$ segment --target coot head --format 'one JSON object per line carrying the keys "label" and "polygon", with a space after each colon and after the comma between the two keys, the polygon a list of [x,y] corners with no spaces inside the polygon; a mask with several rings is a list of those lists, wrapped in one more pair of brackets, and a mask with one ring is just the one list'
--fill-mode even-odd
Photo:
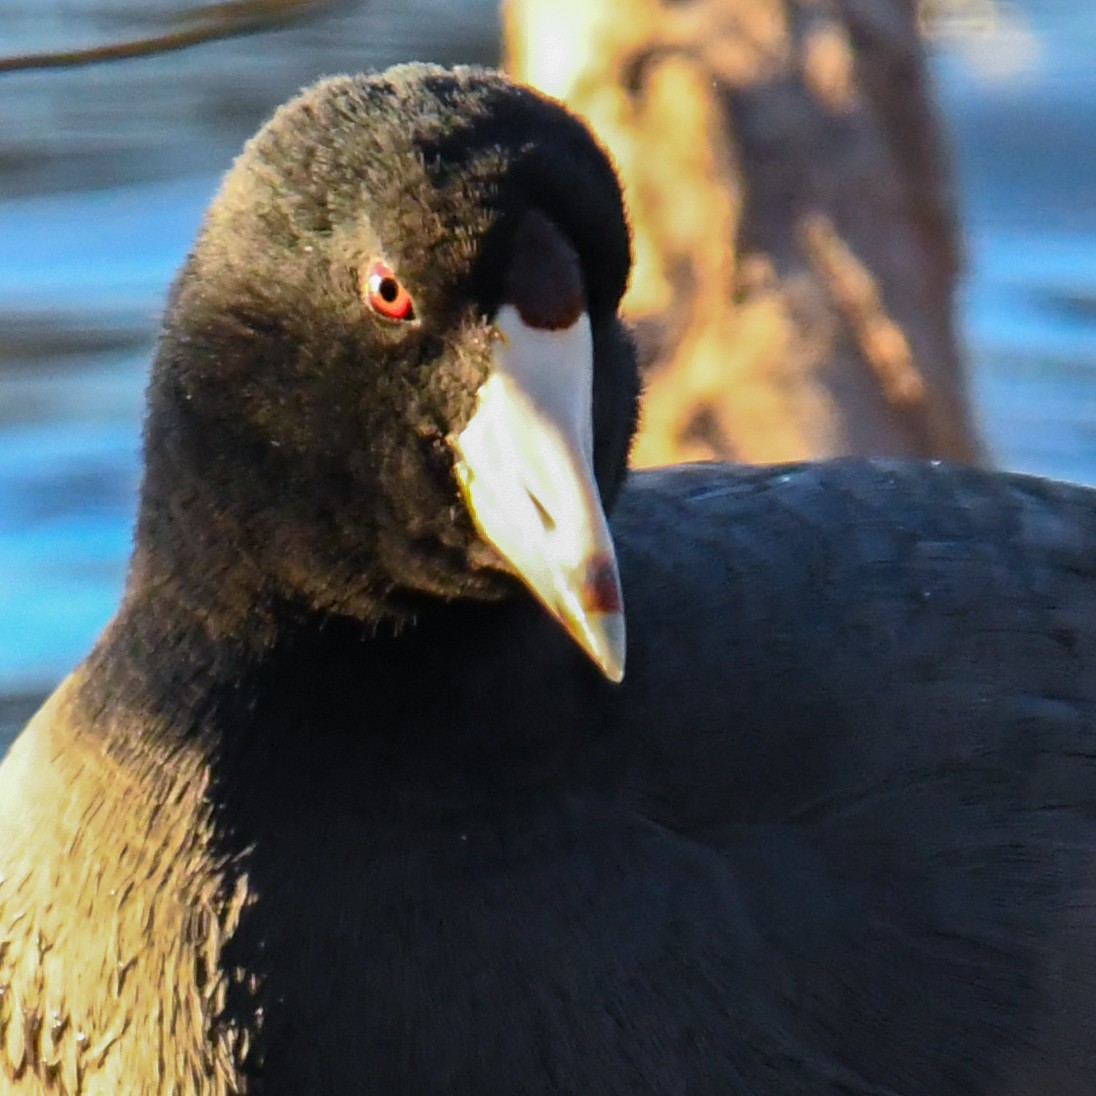
{"label": "coot head", "polygon": [[624,671],[623,610],[605,514],[623,483],[639,385],[631,345],[617,315],[630,263],[628,231],[615,172],[584,126],[556,103],[488,72],[405,66],[376,77],[340,77],[321,82],[282,108],[246,147],[224,181],[170,297],[165,329],[150,384],[145,479],[131,587],[185,590],[213,630],[228,630],[287,613],[331,613],[368,622],[403,621],[452,598],[494,599],[533,592],[612,679]]}

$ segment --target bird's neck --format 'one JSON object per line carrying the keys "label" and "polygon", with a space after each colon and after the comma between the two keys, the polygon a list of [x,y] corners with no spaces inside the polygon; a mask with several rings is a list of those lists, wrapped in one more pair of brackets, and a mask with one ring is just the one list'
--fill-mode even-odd
{"label": "bird's neck", "polygon": [[[147,449],[146,478],[126,593],[121,608],[89,660],[84,702],[89,712],[126,710],[134,716],[122,723],[156,739],[200,750],[225,771],[238,763],[266,767],[276,780],[314,756],[317,765],[361,771],[458,771],[470,765],[520,784],[523,771],[548,771],[544,758],[567,746],[570,729],[583,723],[585,697],[605,685],[591,664],[543,610],[518,587],[508,601],[480,602],[424,597],[391,605],[392,593],[373,596],[368,582],[349,613],[336,613],[285,593],[294,572],[291,558],[276,579],[271,554],[281,554],[278,528],[259,529],[234,492],[252,488],[245,469],[203,461],[202,424],[169,416],[190,414],[172,404],[158,409]],[[268,553],[264,563],[252,558],[247,546]],[[118,747],[123,753],[135,747],[129,736]]]}
{"label": "bird's neck", "polygon": [[271,585],[248,546],[265,531],[248,529],[249,515],[259,509],[243,495],[249,488],[248,453],[225,445],[210,422],[194,411],[180,395],[154,375],[150,390],[150,411],[146,425],[144,471],[131,558],[121,617],[144,633],[157,627],[186,637],[187,645],[233,651],[233,638],[258,650],[271,646],[275,634]]}
{"label": "bird's neck", "polygon": [[[388,789],[406,781],[439,789],[474,770],[479,778],[518,788],[530,781],[545,781],[572,765],[580,737],[595,731],[596,695],[604,682],[572,643],[531,599],[503,604],[442,604],[412,624],[368,623],[317,614],[274,612],[260,643],[253,629],[230,634],[212,630],[199,612],[171,586],[127,598],[89,661],[83,703],[88,711],[127,709],[131,717],[121,722],[155,743],[199,752],[221,774],[247,770],[275,803],[311,788],[320,810],[336,788],[356,799],[371,779]],[[110,747],[125,757],[148,746],[128,731]]]}

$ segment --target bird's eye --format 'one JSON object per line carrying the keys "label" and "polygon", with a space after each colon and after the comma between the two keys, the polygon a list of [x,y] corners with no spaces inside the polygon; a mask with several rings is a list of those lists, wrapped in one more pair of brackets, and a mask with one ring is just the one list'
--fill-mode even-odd
{"label": "bird's eye", "polygon": [[384,319],[391,321],[409,321],[415,319],[415,312],[411,296],[387,264],[381,261],[375,261],[368,266],[360,283],[360,291],[363,298],[372,310]]}

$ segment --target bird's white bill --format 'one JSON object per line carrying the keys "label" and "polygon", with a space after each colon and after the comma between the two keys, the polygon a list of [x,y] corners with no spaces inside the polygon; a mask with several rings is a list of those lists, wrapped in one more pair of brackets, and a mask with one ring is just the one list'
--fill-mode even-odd
{"label": "bird's white bill", "polygon": [[617,683],[623,678],[625,655],[625,624],[616,555],[593,472],[592,403],[593,346],[588,316],[584,313],[568,328],[548,331],[526,325],[513,305],[504,305],[495,320],[498,331],[491,374],[478,391],[476,408],[464,431],[450,439],[457,453],[456,471],[471,514],[482,536],[497,550],[609,679]]}

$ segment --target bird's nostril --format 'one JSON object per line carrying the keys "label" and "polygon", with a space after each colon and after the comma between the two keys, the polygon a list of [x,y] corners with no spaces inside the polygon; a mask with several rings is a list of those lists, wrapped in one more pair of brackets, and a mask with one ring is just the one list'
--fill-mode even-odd
{"label": "bird's nostril", "polygon": [[532,502],[541,521],[545,532],[550,533],[556,528],[556,523],[547,509],[533,492],[526,488],[526,493]]}

